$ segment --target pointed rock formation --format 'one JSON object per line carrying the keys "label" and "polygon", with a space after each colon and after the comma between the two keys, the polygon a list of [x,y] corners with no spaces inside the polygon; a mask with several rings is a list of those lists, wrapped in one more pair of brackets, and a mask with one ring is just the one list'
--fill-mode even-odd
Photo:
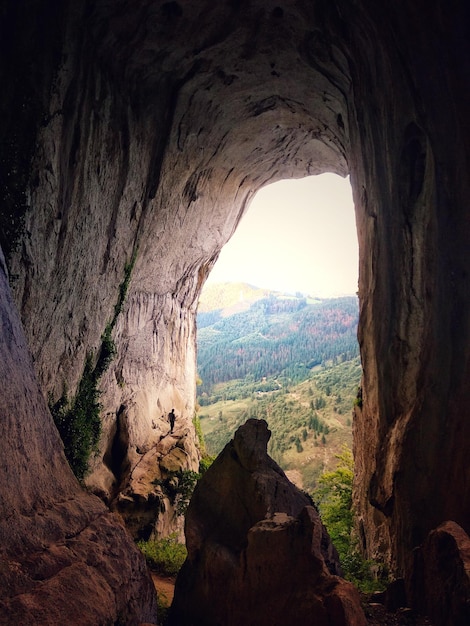
{"label": "pointed rock formation", "polygon": [[267,444],[270,434],[265,421],[251,419],[238,429],[235,435],[203,477],[196,488],[187,514],[185,527],[188,557],[178,576],[171,616],[171,624],[181,626],[245,625],[272,626],[298,623],[304,625],[365,626],[365,620],[356,589],[335,574],[340,571],[337,554],[309,497],[294,486],[267,453]]}

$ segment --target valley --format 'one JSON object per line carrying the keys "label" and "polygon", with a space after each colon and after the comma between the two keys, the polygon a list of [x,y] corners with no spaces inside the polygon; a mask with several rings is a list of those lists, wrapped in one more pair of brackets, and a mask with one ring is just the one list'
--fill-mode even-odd
{"label": "valley", "polygon": [[[198,388],[198,414],[208,453],[216,456],[232,437],[235,430],[249,418],[265,419],[272,433],[268,448],[269,453],[298,486],[312,492],[320,474],[334,468],[339,454],[344,446],[351,448],[352,407],[357,394],[361,371],[356,335],[357,315],[357,300],[352,297],[316,300],[298,294],[294,296],[269,292],[249,286],[223,284],[217,293],[214,285],[208,301],[201,297],[201,310],[198,316],[198,370],[201,378]],[[216,309],[217,303],[224,303],[225,307]]]}

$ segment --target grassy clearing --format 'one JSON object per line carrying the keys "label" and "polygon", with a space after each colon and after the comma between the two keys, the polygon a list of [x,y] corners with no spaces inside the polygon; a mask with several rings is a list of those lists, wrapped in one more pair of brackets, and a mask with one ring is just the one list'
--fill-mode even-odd
{"label": "grassy clearing", "polygon": [[[232,437],[235,430],[249,418],[261,418],[267,421],[272,433],[268,451],[284,470],[298,470],[302,477],[302,489],[313,490],[321,473],[334,468],[337,456],[345,445],[352,447],[352,409],[361,373],[359,358],[327,368],[315,368],[310,379],[297,385],[280,387],[273,391],[246,393],[247,386],[241,381],[232,381],[226,387],[228,394],[233,395],[233,390],[238,387],[243,396],[236,399],[224,400],[201,407],[199,417],[208,453],[216,456]],[[216,386],[220,395],[224,395],[224,384]]]}

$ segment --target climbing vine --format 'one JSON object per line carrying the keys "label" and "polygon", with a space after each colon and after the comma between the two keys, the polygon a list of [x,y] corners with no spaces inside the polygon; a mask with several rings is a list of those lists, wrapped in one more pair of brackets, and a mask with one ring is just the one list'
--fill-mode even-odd
{"label": "climbing vine", "polygon": [[55,403],[51,395],[49,399],[49,407],[53,418],[63,442],[65,454],[74,473],[79,480],[83,480],[86,474],[91,453],[96,451],[101,433],[101,421],[100,414],[102,406],[99,401],[100,391],[98,387],[100,380],[109,367],[116,354],[116,347],[112,337],[112,333],[125,300],[136,257],[135,251],[130,262],[125,264],[124,278],[119,288],[118,300],[114,308],[114,314],[112,319],[107,325],[101,337],[101,342],[95,366],[95,357],[92,351],[87,353],[84,369],[75,397],[70,400],[65,387],[60,399]]}

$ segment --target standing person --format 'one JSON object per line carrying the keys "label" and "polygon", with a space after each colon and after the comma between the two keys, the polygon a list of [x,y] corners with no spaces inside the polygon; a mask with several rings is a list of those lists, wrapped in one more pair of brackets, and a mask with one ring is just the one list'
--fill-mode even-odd
{"label": "standing person", "polygon": [[174,426],[176,418],[175,411],[174,413],[174,408],[172,408],[171,412],[168,414],[170,426],[170,433],[173,433]]}

